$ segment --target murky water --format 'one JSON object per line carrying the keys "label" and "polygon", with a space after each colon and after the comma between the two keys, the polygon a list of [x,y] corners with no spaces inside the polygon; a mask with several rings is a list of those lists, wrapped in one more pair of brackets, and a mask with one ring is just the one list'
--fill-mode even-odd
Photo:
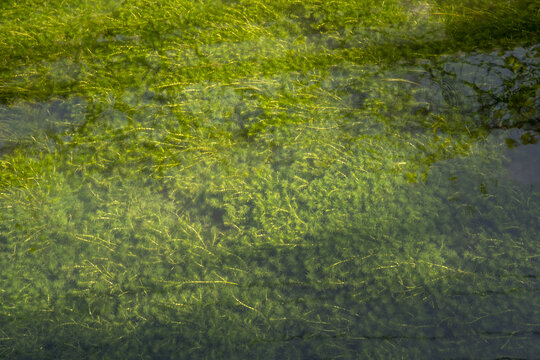
{"label": "murky water", "polygon": [[[116,90],[58,95],[42,101],[16,98],[0,106],[1,199],[0,227],[0,358],[22,358],[534,358],[540,356],[540,282],[540,150],[538,121],[540,117],[540,45],[446,55],[386,66],[342,60],[304,70],[265,72],[265,66],[290,53],[299,58],[353,49],[366,40],[391,36],[393,29],[349,29],[340,34],[315,29],[316,16],[299,4],[294,16],[306,18],[303,38],[260,37],[257,42],[222,42],[195,47],[158,49],[139,59]],[[115,54],[89,73],[89,65],[68,59],[51,62],[48,80],[54,89],[95,78],[109,65],[124,62],[130,52]],[[418,15],[418,26],[402,36],[439,37],[442,30],[423,19],[430,10],[427,4],[410,10]],[[137,35],[99,36],[98,46],[138,46],[143,40]],[[182,34],[167,33],[155,40],[174,39]],[[228,71],[247,74],[218,79]],[[183,82],[174,80],[177,73],[183,74]]]}

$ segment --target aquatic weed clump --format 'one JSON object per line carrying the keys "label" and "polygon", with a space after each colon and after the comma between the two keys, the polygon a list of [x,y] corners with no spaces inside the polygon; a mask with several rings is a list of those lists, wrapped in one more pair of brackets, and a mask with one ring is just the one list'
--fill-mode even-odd
{"label": "aquatic weed clump", "polygon": [[[531,96],[538,64],[534,46],[496,36],[490,44],[507,50],[455,54],[469,48],[452,37],[456,12],[468,13],[466,2],[450,11],[447,4],[421,1],[304,2],[140,1],[116,2],[51,1],[41,5],[30,1],[2,4],[0,88],[0,151],[0,358],[255,358],[534,357],[538,352],[538,299],[538,184],[508,173],[506,137],[489,131],[494,127],[504,128],[534,122]],[[529,34],[536,18],[521,17]],[[490,76],[473,77],[484,69]]]}

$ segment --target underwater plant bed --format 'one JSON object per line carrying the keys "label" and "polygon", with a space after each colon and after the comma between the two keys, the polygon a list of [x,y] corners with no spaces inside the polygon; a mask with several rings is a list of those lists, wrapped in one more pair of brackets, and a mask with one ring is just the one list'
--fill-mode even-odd
{"label": "underwater plant bed", "polygon": [[540,143],[540,6],[534,1],[403,0],[273,1],[126,0],[122,1],[26,0],[0,3],[0,346],[0,359],[192,359],[540,358]]}

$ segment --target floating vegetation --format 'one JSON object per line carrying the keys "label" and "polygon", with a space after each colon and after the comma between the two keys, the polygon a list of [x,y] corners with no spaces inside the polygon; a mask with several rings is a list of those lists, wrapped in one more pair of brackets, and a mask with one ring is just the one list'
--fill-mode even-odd
{"label": "floating vegetation", "polygon": [[375,0],[323,2],[317,1],[104,1],[53,0],[43,3],[27,0],[0,3],[0,271],[0,359],[173,358],[534,358],[539,356],[540,184],[537,170],[540,93],[539,5],[532,1],[475,1]]}

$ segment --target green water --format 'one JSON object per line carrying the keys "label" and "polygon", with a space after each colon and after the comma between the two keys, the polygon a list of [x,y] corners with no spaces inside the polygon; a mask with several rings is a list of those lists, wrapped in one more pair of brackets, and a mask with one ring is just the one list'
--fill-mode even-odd
{"label": "green water", "polygon": [[540,7],[535,1],[421,1],[417,0],[257,1],[128,0],[124,1],[2,1],[0,11],[0,359],[254,359],[540,358],[540,143]]}

